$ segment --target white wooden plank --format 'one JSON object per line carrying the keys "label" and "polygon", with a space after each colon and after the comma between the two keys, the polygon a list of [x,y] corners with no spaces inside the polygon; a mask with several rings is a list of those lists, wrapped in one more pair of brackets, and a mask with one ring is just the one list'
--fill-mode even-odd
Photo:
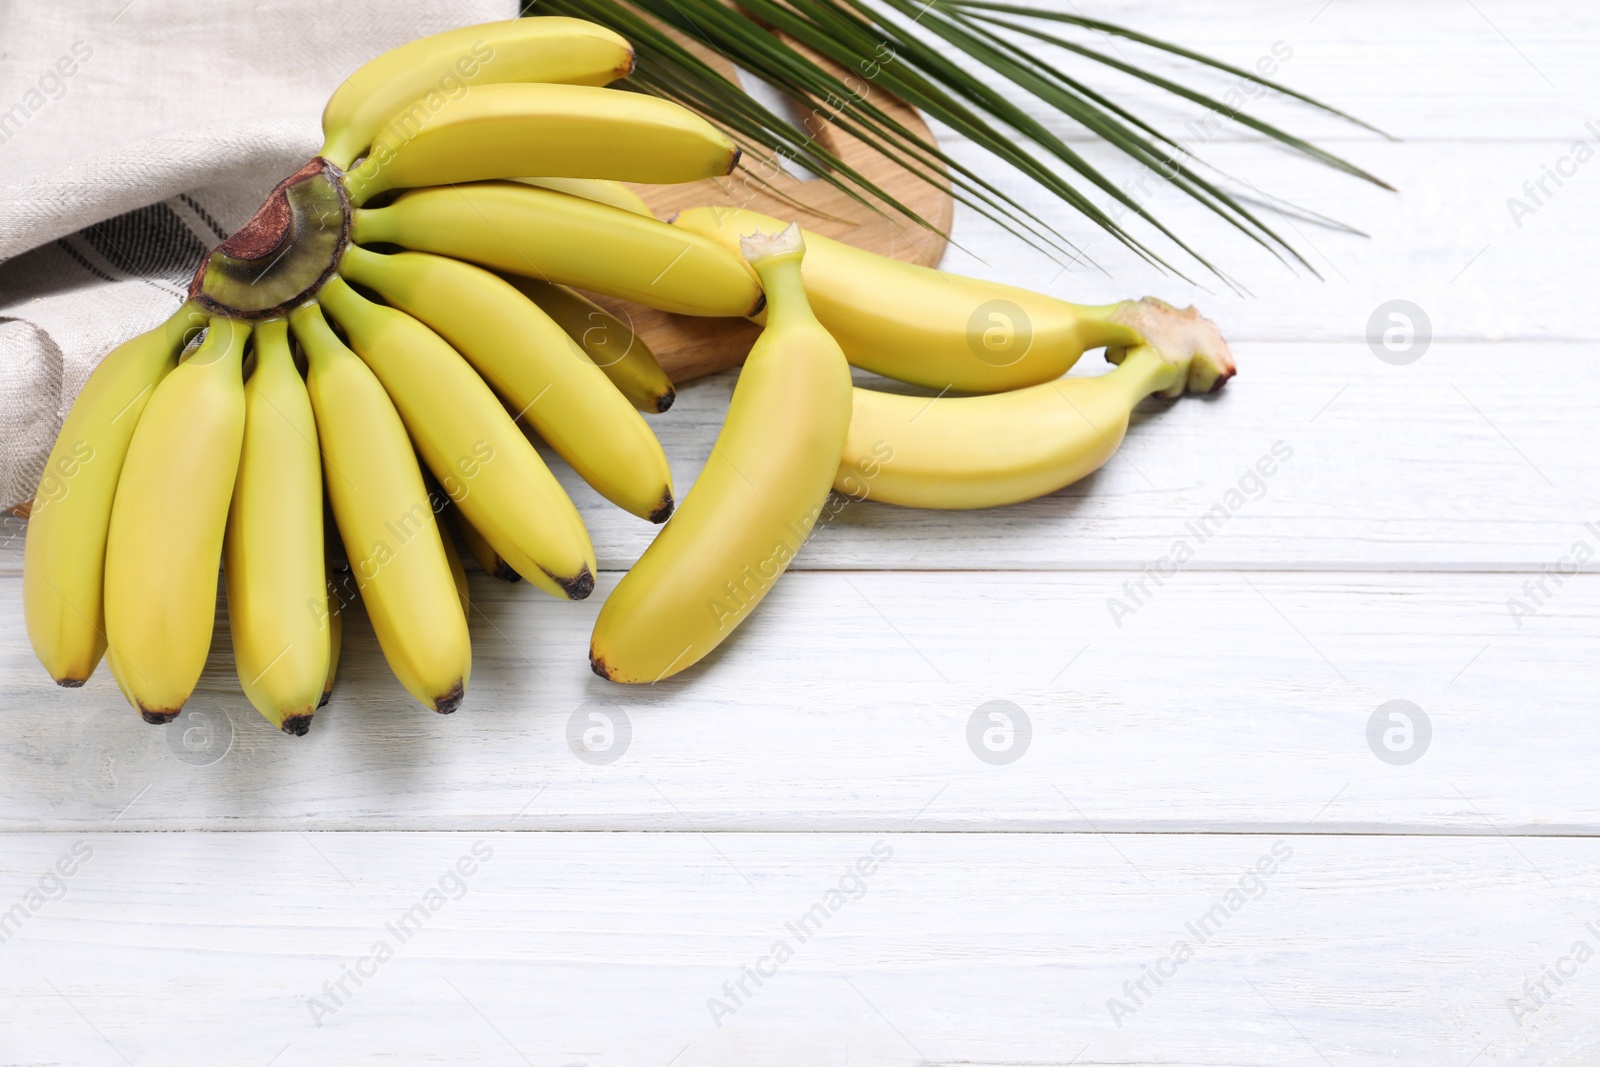
{"label": "white wooden plank", "polygon": [[[1524,578],[1513,574],[1419,576],[1177,573],[1139,605],[1122,589],[1129,573],[1030,574],[793,573],[724,648],[689,673],[651,687],[618,687],[590,675],[585,652],[598,601],[616,581],[606,574],[593,601],[574,606],[474,575],[474,676],[462,711],[444,718],[419,709],[390,677],[364,619],[350,618],[336,696],[305,739],[276,733],[239,694],[224,625],[193,707],[205,717],[159,728],[141,722],[102,671],[83,690],[59,690],[31,660],[17,612],[16,578],[3,579],[5,715],[0,717],[0,829],[374,829],[772,829],[1287,830],[1595,833],[1600,817],[1591,771],[1600,758],[1594,715],[1592,652],[1600,632],[1600,577],[1572,578],[1519,628],[1505,606]],[[1385,763],[1368,744],[1369,721],[1393,700],[1413,701],[1432,725],[1410,766]],[[1032,732],[1010,765],[985,763],[968,730],[989,730],[992,700]],[[568,738],[594,727],[612,762],[577,757]],[[1106,605],[1115,596],[1134,609],[1117,624]]]}
{"label": "white wooden plank", "polygon": [[[1151,0],[1111,0],[1055,10],[1118,23],[1247,69],[1266,58],[1276,62],[1270,77],[1409,141],[1549,138],[1568,142],[1590,118],[1597,73],[1591,60],[1600,37],[1600,16],[1592,5],[1573,0],[1526,3],[1492,0],[1466,5],[1447,0],[1422,0],[1399,4],[1376,0],[1301,0],[1203,0],[1177,5]],[[1182,134],[1184,122],[1200,113],[1131,77],[1106,71],[1092,62],[1047,49],[1040,55],[1163,127]],[[1193,64],[1166,60],[1155,50],[1063,26],[1062,35],[1127,62],[1221,98],[1240,81],[1228,75],[1207,76]],[[1366,138],[1366,132],[1276,95],[1249,96],[1245,111],[1326,143]],[[1215,141],[1252,136],[1227,127]],[[1041,104],[1034,113],[1048,118]]]}
{"label": "white wooden plank", "polygon": [[[93,850],[0,952],[0,1058],[8,1063],[543,1063],[680,1065],[1591,1063],[1595,1050],[1594,960],[1574,964],[1574,944],[1600,949],[1596,841],[1477,838],[986,835],[402,834],[8,835],[0,865],[7,905],[35,885],[62,854]],[[437,908],[404,943],[388,929],[432,890]],[[1533,1008],[1525,983],[1561,966],[1538,1009],[1513,1017],[1508,999]],[[1171,972],[1140,1005],[1124,990],[1147,966]],[[771,975],[734,1002],[723,984],[758,964]],[[820,903],[819,929],[802,942],[787,927]],[[1117,1026],[1107,1008],[1112,997],[1137,1008]],[[458,884],[446,877],[467,856],[477,869]],[[827,911],[826,894],[843,880],[851,893]],[[711,997],[737,1009],[718,1026]],[[775,966],[774,942],[787,941],[794,956]],[[343,974],[360,965],[369,975],[359,988]],[[395,955],[379,964],[372,954],[381,940]],[[323,984],[346,982],[338,1005]],[[1191,956],[1169,961],[1179,940]]]}

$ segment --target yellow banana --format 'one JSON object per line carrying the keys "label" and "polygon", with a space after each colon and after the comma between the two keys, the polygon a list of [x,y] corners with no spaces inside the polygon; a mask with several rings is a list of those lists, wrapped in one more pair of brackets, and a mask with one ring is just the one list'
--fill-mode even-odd
{"label": "yellow banana", "polygon": [[447,530],[440,529],[441,540],[456,590],[461,610],[464,618],[471,618],[470,593],[465,569],[452,537]]}
{"label": "yellow banana", "polygon": [[161,724],[173,720],[189,697],[204,667],[213,631],[222,546],[246,422],[241,358],[251,330],[245,322],[212,317],[205,341],[165,377],[155,389],[128,446],[108,524],[104,588],[107,659],[122,689],[147,722]]}
{"label": "yellow banana", "polygon": [[224,573],[235,666],[246,696],[264,717],[288,734],[305,735],[329,677],[329,634],[320,455],[312,407],[289,345],[288,322],[280,318],[258,323],[254,333],[255,368],[245,387],[245,431],[224,546]]}
{"label": "yellow banana", "polygon": [[603,204],[514,182],[485,182],[461,187],[412,190],[385,207],[354,211],[351,236],[360,244],[385,243],[470,261],[493,269],[611,295],[663,310],[692,315],[727,317],[755,314],[763,300],[758,280],[741,259],[709,237]]}
{"label": "yellow banana", "polygon": [[604,603],[591,640],[591,665],[597,674],[618,682],[653,682],[688,668],[717,646],[754,608],[801,548],[826,502],[850,418],[850,371],[838,346],[809,311],[799,269],[803,248],[797,227],[774,238],[752,236],[744,247],[771,300],[768,321],[740,373],[725,423],[708,461],[677,512]]}
{"label": "yellow banana", "polygon": [[26,625],[36,656],[59,685],[80,687],[92,673],[105,651],[103,593],[106,538],[118,480],[134,431],[156,387],[176,365],[189,333],[204,327],[208,317],[187,304],[166,323],[115,348],[91,374],[68,413],[49,456],[32,505],[25,548],[23,593]]}
{"label": "yellow banana", "polygon": [[342,643],[342,630],[343,606],[334,599],[334,585],[330,574],[325,587],[328,594],[325,601],[329,608],[328,622],[329,630],[329,648],[328,669],[321,697],[317,706],[319,710],[329,702],[335,684]]}
{"label": "yellow banana", "polygon": [[308,302],[290,316],[294,334],[308,357],[307,390],[315,415],[327,493],[355,583],[385,657],[398,680],[420,703],[441,713],[451,713],[461,704],[470,675],[471,657],[467,627],[433,510],[404,425],[373,372],[333,334],[317,304]]}
{"label": "yellow banana", "polygon": [[521,577],[493,548],[481,534],[460,513],[459,509],[450,509],[449,520],[475,560],[484,572],[499,580],[512,584],[521,581]]}
{"label": "yellow banana", "polygon": [[600,494],[627,511],[655,522],[665,521],[673,506],[670,470],[664,452],[647,424],[600,370],[551,318],[499,276],[465,262],[414,251],[382,256],[352,245],[341,259],[342,276],[378,292],[388,304],[416,318],[455,348],[538,434]]}
{"label": "yellow banana", "polygon": [[449,101],[474,91],[480,85],[511,82],[551,82],[601,86],[632,72],[634,51],[625,39],[598,24],[560,16],[507,20],[464,27],[421,38],[386,52],[358,68],[332,95],[321,118],[326,141],[319,154],[343,170],[365,152],[385,125],[419,128]]}
{"label": "yellow banana", "polygon": [[629,325],[569,287],[532,278],[506,275],[506,279],[550,316],[603,372],[636,409],[650,413],[662,413],[670,408],[675,398],[675,387],[647,345]]}
{"label": "yellow banana", "polygon": [[[1084,351],[1102,346],[1138,344],[1142,337],[1126,322],[1136,316],[1134,301],[1102,306],[1080,306],[1026,290],[901,262],[808,232],[804,274],[806,292],[817,318],[836,338],[852,364],[881,375],[934,388],[974,392],[1004,391],[1051,381],[1065,374]],[[704,207],[683,211],[671,224],[715,240],[730,250],[737,249],[740,234],[755,231],[773,234],[785,224],[753,211],[721,207]]]}
{"label": "yellow banana", "polygon": [[834,485],[840,493],[911,507],[965,509],[1006,505],[1051,493],[1091,473],[1106,462],[1122,442],[1133,408],[1146,396],[1216,391],[1234,374],[1234,363],[1225,343],[1213,329],[1214,338],[1201,347],[1162,351],[1150,343],[1110,353],[1121,365],[1100,377],[1072,377],[995,395],[931,399],[855,388],[851,423]]}
{"label": "yellow banana", "polygon": [[523,577],[555,596],[580,600],[592,591],[596,567],[593,550],[579,514],[561,486],[489,388],[456,351],[430,329],[402,311],[372,303],[356,293],[342,278],[334,277],[321,289],[321,303],[350,337],[353,347],[383,384],[424,459],[454,503]]}
{"label": "yellow banana", "polygon": [[645,201],[626,184],[606,179],[521,177],[512,180],[520,183],[555,191],[605,204],[650,218],[656,217]]}
{"label": "yellow banana", "polygon": [[375,137],[366,158],[347,172],[344,181],[353,203],[360,204],[386,190],[454,184],[515,176],[601,178],[656,184],[673,184],[726,175],[736,167],[741,151],[724,133],[695,113],[664,98],[592,86],[527,83],[481,85],[427,113],[415,125],[391,121]]}

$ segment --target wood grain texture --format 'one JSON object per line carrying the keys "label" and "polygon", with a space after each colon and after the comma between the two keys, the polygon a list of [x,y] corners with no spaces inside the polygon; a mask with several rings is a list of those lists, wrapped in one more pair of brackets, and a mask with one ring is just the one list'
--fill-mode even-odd
{"label": "wood grain texture", "polygon": [[[59,690],[31,660],[17,611],[16,577],[0,578],[0,666],[12,705],[0,721],[0,830],[503,828],[684,830],[1100,830],[1590,833],[1600,817],[1590,769],[1600,762],[1590,661],[1600,634],[1600,576],[1569,579],[1534,616],[1517,619],[1506,608],[1523,575],[1181,573],[1130,594],[1139,573],[866,572],[791,573],[746,625],[696,670],[650,687],[617,687],[591,675],[585,655],[596,612],[619,576],[606,573],[591,600],[574,605],[472,574],[474,674],[463,709],[445,718],[416,707],[388,672],[364,617],[348,617],[338,687],[307,738],[285,739],[239,694],[224,615],[191,714],[169,729],[142,723],[102,670],[83,690]],[[1369,722],[1392,700],[1416,703],[1433,731],[1408,766],[1385,764],[1369,745]],[[1012,764],[981,761],[968,729],[988,730],[991,700],[1032,730]],[[578,756],[572,739],[594,729],[608,763]]]}
{"label": "wood grain texture", "polygon": [[[10,834],[0,870],[9,902],[75,846],[93,854],[0,952],[0,1057],[9,1063],[256,1064],[388,1063],[774,1065],[1166,1065],[1589,1064],[1599,1051],[1588,1001],[1598,962],[1572,963],[1573,945],[1600,943],[1593,885],[1600,872],[1600,842],[1585,840],[1334,836],[667,834]],[[1569,973],[1537,1009],[1516,1018],[1506,1003],[1557,964]],[[747,995],[734,1000],[723,986],[744,979]],[[1112,1021],[1112,998],[1137,1009]],[[1144,976],[1158,966],[1169,973],[1159,988]],[[758,966],[767,973],[759,988],[742,971]],[[713,1019],[711,998],[737,1009]],[[1124,989],[1144,978],[1148,998]],[[780,938],[794,954],[776,963]]]}
{"label": "wood grain texture", "polygon": [[[835,125],[820,109],[805,116],[800,126],[820,146],[910,210],[910,216],[876,197],[864,204],[819,178],[800,179],[780,166],[778,158],[747,155],[729,177],[671,186],[633,186],[660,219],[669,219],[682,209],[711,205],[735,206],[799,222],[806,229],[876,253],[927,266],[936,265],[942,257],[953,216],[953,201],[945,188],[919,178]],[[595,300],[633,326],[675,383],[680,383],[741,364],[760,328],[744,320],[708,319],[667,313],[592,293]],[[914,134],[930,141],[934,138],[918,111],[791,40],[792,44],[859,90],[865,99]],[[729,77],[739,77],[727,60],[692,41],[684,40],[707,63]],[[924,219],[933,229],[925,228],[912,218]]]}

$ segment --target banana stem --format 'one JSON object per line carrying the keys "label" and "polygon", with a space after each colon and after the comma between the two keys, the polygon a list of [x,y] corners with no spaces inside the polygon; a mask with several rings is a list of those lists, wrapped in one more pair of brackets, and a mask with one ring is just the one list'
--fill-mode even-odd
{"label": "banana stem", "polygon": [[1108,383],[1113,380],[1122,386],[1130,409],[1147,396],[1158,393],[1170,393],[1181,384],[1186,373],[1186,366],[1165,357],[1152,345],[1138,344],[1128,350],[1119,365],[1107,377]]}
{"label": "banana stem", "polygon": [[755,233],[741,237],[741,251],[761,280],[767,315],[765,326],[769,329],[785,326],[789,319],[812,318],[802,278],[801,264],[805,249],[799,225],[792,223],[778,234]]}
{"label": "banana stem", "polygon": [[1087,351],[1103,347],[1132,347],[1142,344],[1146,339],[1139,329],[1125,320],[1132,318],[1130,311],[1138,305],[1139,301],[1125,300],[1113,304],[1094,306],[1074,305],[1080,315],[1080,338],[1083,350]]}

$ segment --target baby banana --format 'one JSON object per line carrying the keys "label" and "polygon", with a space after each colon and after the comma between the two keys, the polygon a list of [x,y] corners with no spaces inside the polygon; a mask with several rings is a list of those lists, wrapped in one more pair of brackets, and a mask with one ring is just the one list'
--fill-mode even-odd
{"label": "baby banana", "polygon": [[307,390],[315,416],[327,494],[354,581],[386,659],[399,682],[422,704],[441,713],[452,713],[462,701],[470,675],[471,657],[467,626],[433,510],[404,425],[373,372],[332,331],[315,302],[298,308],[291,317],[294,334],[308,357]]}
{"label": "baby banana", "polygon": [[848,495],[911,507],[950,509],[984,508],[1015,503],[1053,492],[1095,471],[1110,458],[1122,441],[1133,409],[1145,396],[1217,391],[1235,372],[1233,358],[1217,329],[1191,308],[1182,313],[1168,308],[1170,314],[1151,321],[1152,342],[1107,351],[1117,369],[1096,377],[1070,377],[1009,392],[983,396],[926,398],[855,388],[851,422],[834,487]]}
{"label": "baby banana", "polygon": [[357,69],[332,95],[321,118],[326,141],[319,154],[343,170],[364,153],[384,126],[420,127],[447,103],[483,85],[510,82],[553,82],[599,87],[632,72],[634,51],[625,39],[596,23],[564,17],[540,17],[508,20],[464,27],[424,37],[384,53]]}
{"label": "baby banana", "polygon": [[176,717],[198,681],[205,664],[213,632],[222,544],[239,461],[246,411],[241,367],[250,326],[237,320],[213,316],[204,342],[157,385],[129,443],[111,512],[106,545],[104,587],[107,660],[120,687],[148,723],[163,724]]}
{"label": "baby banana", "polygon": [[673,507],[670,471],[664,451],[643,418],[611,384],[604,374],[548,315],[500,277],[471,264],[415,251],[382,256],[353,245],[342,256],[344,277],[377,291],[389,304],[415,317],[450,343],[510,405],[511,409],[603,496],[625,510],[654,522],[664,522]]}
{"label": "baby banana", "polygon": [[643,199],[624,183],[605,179],[520,177],[512,181],[568,194],[611,206],[650,218],[656,217]]}
{"label": "baby banana", "polygon": [[33,502],[25,545],[23,595],[27,630],[37,657],[57,683],[71,688],[83,685],[105,652],[103,586],[108,527],[119,476],[140,416],[160,382],[175,366],[189,332],[202,330],[208,319],[192,305],[186,305],[163,325],[124,343],[107,355],[86,382],[66,417],[49,456]]}
{"label": "baby banana", "polygon": [[512,584],[521,581],[521,576],[500,557],[477,530],[460,514],[459,509],[451,509],[447,513],[448,520],[479,566],[484,572],[497,579]]}
{"label": "baby banana", "polygon": [[761,308],[762,295],[758,280],[739,255],[710,238],[638,214],[563,193],[512,182],[487,182],[453,188],[413,190],[386,207],[354,211],[351,236],[359,244],[385,243],[470,261],[493,269],[619,297],[665,311],[704,316],[732,317],[753,314]]}
{"label": "baby banana", "polygon": [[[1063,375],[1087,349],[1137,343],[1140,337],[1125,321],[1134,303],[1084,307],[1025,290],[901,262],[809,233],[803,270],[806,292],[818,320],[831,332],[854,365],[881,375],[933,388],[973,392],[998,392],[1051,381]],[[681,212],[671,225],[717,240],[727,249],[736,249],[740,233],[778,231],[784,223],[753,211],[705,206]]]}
{"label": "baby banana", "polygon": [[321,304],[351,338],[352,346],[382,382],[425,461],[451,499],[519,574],[545,591],[562,598],[581,599],[592,592],[596,567],[593,550],[580,516],[555,477],[489,388],[456,351],[433,331],[404,312],[369,302],[337,276],[321,290]]}
{"label": "baby banana", "polygon": [[441,541],[456,591],[460,608],[464,618],[470,618],[471,607],[469,586],[464,566],[453,539],[447,531],[441,530]]}
{"label": "baby banana", "polygon": [[342,643],[342,633],[343,605],[336,600],[337,589],[330,572],[326,584],[326,603],[329,609],[328,623],[329,627],[329,653],[328,670],[321,697],[317,706],[319,710],[328,704],[335,684]]}
{"label": "baby banana", "polygon": [[804,247],[796,226],[772,237],[757,234],[745,240],[744,251],[760,276],[769,299],[768,321],[739,375],[724,425],[706,465],[678,510],[604,603],[591,638],[590,662],[595,673],[617,682],[655,682],[692,666],[724,640],[766,594],[804,544],[826,501],[850,418],[850,374],[842,353],[808,308],[799,270]]}
{"label": "baby banana", "polygon": [[235,666],[246,696],[268,721],[291,735],[304,735],[323,696],[329,673],[330,640],[324,541],[321,461],[312,406],[289,346],[288,321],[280,318],[258,323],[254,332],[255,368],[245,386],[245,426],[243,443],[224,545],[224,573]]}
{"label": "baby banana", "polygon": [[661,414],[670,408],[675,398],[675,387],[647,345],[629,325],[568,286],[508,274],[506,279],[549,315],[608,377],[612,383],[639,411]]}
{"label": "baby banana", "polygon": [[726,175],[736,167],[741,151],[720,130],[690,110],[660,97],[589,86],[515,83],[480,86],[444,104],[414,128],[390,122],[376,137],[365,160],[346,173],[345,184],[353,203],[359,204],[389,189],[444,185],[525,175],[607,179],[662,184],[679,183]]}

